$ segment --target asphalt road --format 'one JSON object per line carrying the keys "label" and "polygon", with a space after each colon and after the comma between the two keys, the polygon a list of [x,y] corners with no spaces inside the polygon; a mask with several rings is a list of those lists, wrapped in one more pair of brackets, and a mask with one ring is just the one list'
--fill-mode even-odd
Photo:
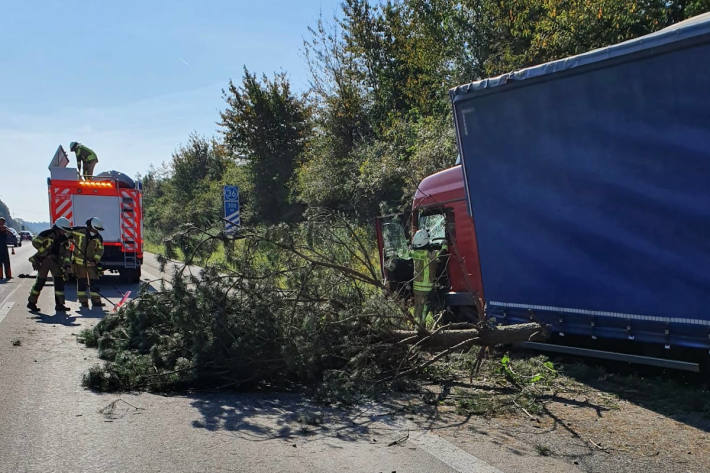
{"label": "asphalt road", "polygon": [[[98,394],[81,387],[81,377],[91,365],[99,362],[95,349],[87,349],[75,340],[81,329],[93,326],[105,313],[98,310],[78,310],[74,288],[67,287],[67,304],[73,310],[65,315],[46,310],[37,315],[29,313],[25,305],[33,280],[18,278],[19,273],[32,273],[28,260],[34,249],[25,242],[12,258],[14,279],[0,284],[0,472],[196,472],[200,471],[273,472],[496,472],[501,471],[431,432],[381,406],[368,405],[349,411],[322,408],[297,395],[209,393],[169,396],[142,393]],[[102,292],[116,303],[128,289],[137,294],[137,285],[119,284],[117,277],[107,276],[101,280]],[[160,273],[155,258],[148,254],[143,269],[143,280],[159,279]],[[38,305],[44,309],[53,308],[53,288],[48,284],[41,295]],[[525,463],[512,464],[507,460],[502,471],[520,471]]]}

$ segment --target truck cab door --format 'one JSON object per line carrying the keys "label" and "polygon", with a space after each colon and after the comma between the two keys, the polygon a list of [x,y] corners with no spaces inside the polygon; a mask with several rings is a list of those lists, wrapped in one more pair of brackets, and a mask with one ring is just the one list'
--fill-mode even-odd
{"label": "truck cab door", "polygon": [[448,220],[446,211],[442,208],[438,209],[431,209],[418,215],[417,224],[417,229],[422,229],[427,230],[430,240],[430,247],[441,250],[440,249],[444,248],[444,250],[439,258],[439,265],[436,278],[440,289],[450,290],[450,286],[448,274],[448,247],[449,247],[447,234],[448,230]]}
{"label": "truck cab door", "polygon": [[413,278],[413,262],[410,254],[409,243],[402,220],[402,215],[377,217],[376,222],[376,230],[381,272],[384,283],[388,290],[405,296],[410,290],[410,284]]}

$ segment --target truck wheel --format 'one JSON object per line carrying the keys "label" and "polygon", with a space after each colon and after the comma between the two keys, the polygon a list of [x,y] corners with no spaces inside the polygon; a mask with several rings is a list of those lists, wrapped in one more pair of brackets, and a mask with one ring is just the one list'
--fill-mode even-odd
{"label": "truck wheel", "polygon": [[475,306],[457,306],[452,308],[453,318],[452,322],[477,322],[479,319],[478,312]]}
{"label": "truck wheel", "polygon": [[136,283],[140,282],[141,271],[140,267],[133,269],[123,269],[119,270],[119,276],[122,281],[128,283]]}

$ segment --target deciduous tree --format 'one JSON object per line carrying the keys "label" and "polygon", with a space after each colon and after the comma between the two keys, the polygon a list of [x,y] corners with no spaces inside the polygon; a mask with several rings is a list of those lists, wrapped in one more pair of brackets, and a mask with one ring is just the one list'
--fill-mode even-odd
{"label": "deciduous tree", "polygon": [[293,94],[285,74],[276,74],[271,80],[264,76],[259,80],[245,68],[243,80],[239,86],[230,81],[228,88],[223,94],[228,107],[221,113],[220,124],[226,145],[233,154],[246,163],[253,186],[252,209],[257,220],[268,223],[291,221],[298,218],[300,211],[290,193],[290,185],[298,159],[304,148],[306,139],[310,132],[310,110],[304,100]]}

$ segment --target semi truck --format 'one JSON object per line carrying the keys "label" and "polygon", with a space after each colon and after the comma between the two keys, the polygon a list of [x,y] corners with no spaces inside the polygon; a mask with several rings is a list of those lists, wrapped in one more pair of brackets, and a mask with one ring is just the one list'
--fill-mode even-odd
{"label": "semi truck", "polygon": [[[455,87],[450,91],[459,155],[458,165],[424,178],[414,195],[409,236],[420,228],[428,229],[433,238],[446,239],[449,252],[441,292],[450,310],[472,320],[483,315],[501,325],[537,321],[549,326],[556,339],[605,341],[653,348],[652,353],[690,350],[707,355],[710,346],[710,14],[704,14],[648,35],[594,51]],[[383,277],[390,284],[402,284],[411,276],[400,236],[408,233],[396,216],[383,216],[376,221]],[[695,371],[696,364],[674,366]],[[599,352],[602,359],[621,356]],[[572,346],[552,351],[575,351]]]}
{"label": "semi truck", "polygon": [[99,265],[105,270],[118,273],[125,282],[136,282],[140,280],[143,257],[143,245],[142,192],[140,184],[121,172],[113,171],[101,173],[88,180],[82,180],[76,168],[67,167],[69,161],[62,146],[59,146],[49,166],[50,176],[47,180],[50,218],[51,225],[60,217],[66,217],[75,226],[84,226],[89,218],[98,217],[103,221],[105,229],[101,233],[105,250]]}

